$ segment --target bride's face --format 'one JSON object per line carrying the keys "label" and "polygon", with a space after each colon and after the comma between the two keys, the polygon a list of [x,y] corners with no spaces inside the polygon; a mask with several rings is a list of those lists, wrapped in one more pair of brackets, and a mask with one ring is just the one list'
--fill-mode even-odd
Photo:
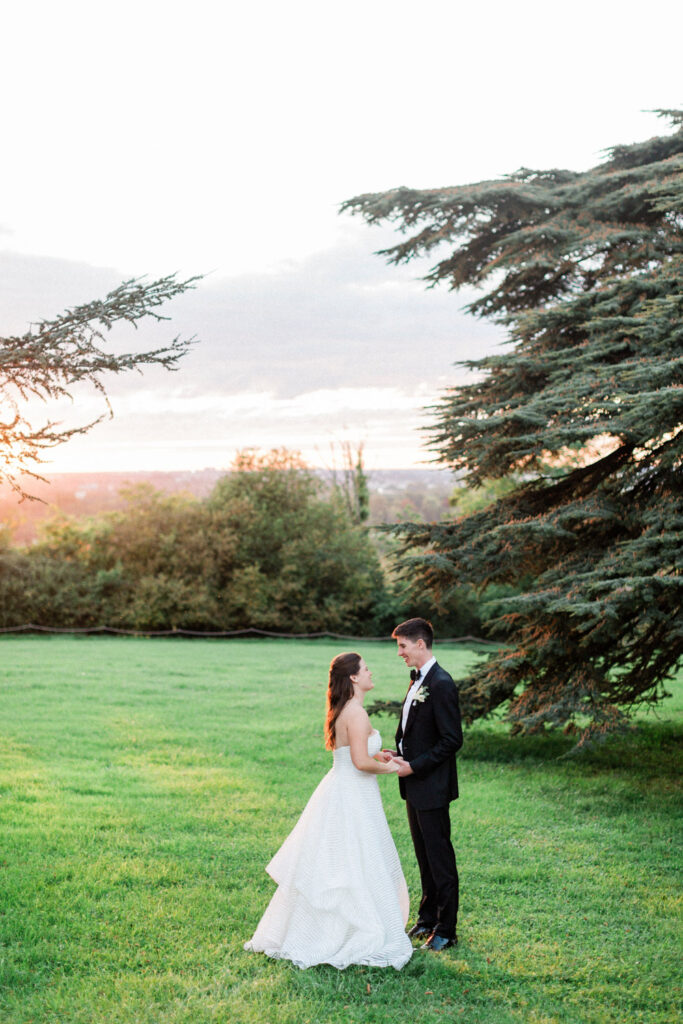
{"label": "bride's face", "polygon": [[373,688],[372,678],[372,674],[368,668],[364,660],[361,657],[360,666],[358,672],[350,677],[352,682],[356,685],[364,692],[366,692]]}

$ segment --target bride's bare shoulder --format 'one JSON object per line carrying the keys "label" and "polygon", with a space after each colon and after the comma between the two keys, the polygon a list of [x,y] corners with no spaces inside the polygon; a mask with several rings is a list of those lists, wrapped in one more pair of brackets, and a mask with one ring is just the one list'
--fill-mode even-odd
{"label": "bride's bare shoulder", "polygon": [[371,732],[369,716],[363,707],[356,700],[349,700],[340,714],[338,721],[342,721],[346,728],[354,732],[361,730]]}

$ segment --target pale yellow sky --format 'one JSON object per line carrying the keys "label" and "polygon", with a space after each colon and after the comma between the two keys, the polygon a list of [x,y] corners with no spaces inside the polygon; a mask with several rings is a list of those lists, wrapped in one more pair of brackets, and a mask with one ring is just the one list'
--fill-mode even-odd
{"label": "pale yellow sky", "polygon": [[[680,106],[679,14],[667,0],[653,0],[634,17],[629,6],[577,0],[568,8],[534,0],[472,4],[448,0],[348,0],[344,3],[123,0],[111,5],[74,0],[26,2],[3,10],[0,86],[10,101],[4,106],[0,237],[4,311],[0,333],[24,330],[28,321],[103,294],[103,284],[139,274],[209,274],[191,302],[173,303],[167,332],[195,334],[203,341],[175,376],[151,374],[111,387],[116,419],[54,453],[53,471],[86,468],[187,468],[228,464],[238,446],[289,444],[311,456],[343,437],[364,441],[369,464],[390,466],[423,461],[422,412],[455,377],[454,361],[491,351],[501,333],[466,322],[458,311],[465,299],[422,291],[417,268],[387,268],[371,253],[388,238],[337,212],[340,202],[358,193],[400,186],[435,187],[500,176],[521,166],[585,168],[599,162],[604,148],[667,131],[651,109]],[[73,413],[87,419],[90,399],[80,396]]]}

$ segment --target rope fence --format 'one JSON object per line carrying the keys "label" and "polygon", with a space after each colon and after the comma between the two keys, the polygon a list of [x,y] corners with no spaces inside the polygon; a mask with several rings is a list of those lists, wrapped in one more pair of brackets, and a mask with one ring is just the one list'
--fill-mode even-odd
{"label": "rope fence", "polygon": [[[365,642],[382,642],[392,638],[385,636],[361,636],[329,632],[301,633],[280,633],[252,627],[229,631],[198,631],[181,628],[165,630],[135,630],[104,626],[82,627],[52,627],[29,623],[15,626],[0,627],[0,634],[30,632],[73,635],[106,634],[139,637],[185,637],[218,639],[243,638],[251,636],[279,639],[320,639],[324,638]],[[458,637],[438,638],[438,643],[474,643],[492,646],[498,646],[497,642],[469,635]]]}

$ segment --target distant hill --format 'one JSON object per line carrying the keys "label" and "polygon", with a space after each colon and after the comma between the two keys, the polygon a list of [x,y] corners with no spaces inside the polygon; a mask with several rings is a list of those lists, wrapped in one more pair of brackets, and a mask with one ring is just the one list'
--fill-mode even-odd
{"label": "distant hill", "polygon": [[[20,500],[7,485],[0,485],[0,523],[9,529],[14,545],[30,544],[35,540],[40,522],[58,513],[83,518],[121,507],[126,503],[120,492],[125,488],[145,483],[164,493],[188,493],[198,498],[205,498],[210,494],[217,481],[229,471],[208,468],[197,471],[89,473],[54,474],[48,483],[32,481],[24,485],[37,500]],[[449,496],[454,486],[454,475],[444,470],[427,468],[423,469],[379,470],[367,471],[371,496],[371,523],[390,522],[406,518],[439,519],[447,513]],[[332,477],[328,470],[320,470],[321,476]]]}

